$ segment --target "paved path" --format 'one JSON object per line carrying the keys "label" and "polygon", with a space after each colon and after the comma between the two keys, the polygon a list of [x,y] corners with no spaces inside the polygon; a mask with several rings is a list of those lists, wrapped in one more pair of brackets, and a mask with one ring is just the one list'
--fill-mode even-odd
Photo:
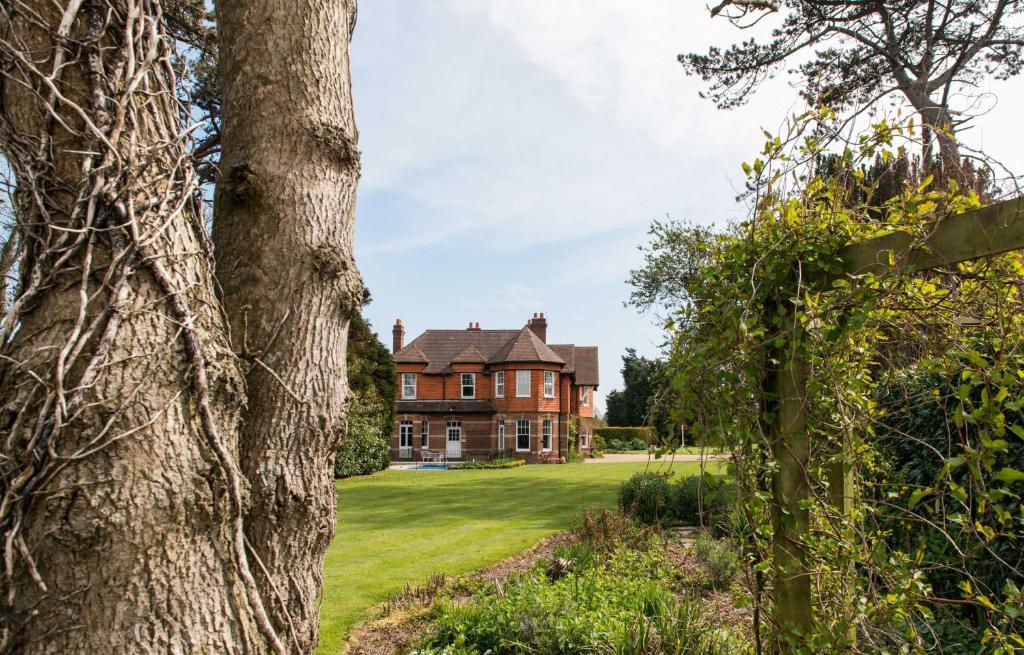
{"label": "paved path", "polygon": [[[632,462],[646,462],[649,457],[647,454],[613,454],[609,453],[600,458],[588,458],[584,460],[586,464],[599,464]],[[673,461],[682,462],[699,462],[702,457],[698,454],[676,454]],[[728,455],[718,454],[709,454],[704,456],[707,461],[722,461],[728,459]],[[666,455],[661,460],[655,460],[651,457],[652,461],[660,462],[673,460],[671,456]]]}

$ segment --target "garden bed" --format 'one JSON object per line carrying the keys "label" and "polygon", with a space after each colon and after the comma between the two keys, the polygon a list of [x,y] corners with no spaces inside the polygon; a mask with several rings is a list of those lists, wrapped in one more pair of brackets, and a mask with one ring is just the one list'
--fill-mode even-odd
{"label": "garden bed", "polygon": [[453,578],[436,575],[424,584],[408,587],[378,608],[378,617],[353,631],[345,651],[350,655],[389,655],[395,653],[479,653],[550,652],[552,648],[586,650],[591,646],[616,646],[634,652],[627,643],[642,634],[650,647],[642,652],[717,653],[737,652],[749,644],[750,612],[736,607],[736,596],[741,590],[735,556],[721,557],[727,547],[704,536],[695,541],[692,532],[661,532],[637,525],[617,513],[607,512],[585,515],[571,530],[548,538],[523,553],[471,574]]}

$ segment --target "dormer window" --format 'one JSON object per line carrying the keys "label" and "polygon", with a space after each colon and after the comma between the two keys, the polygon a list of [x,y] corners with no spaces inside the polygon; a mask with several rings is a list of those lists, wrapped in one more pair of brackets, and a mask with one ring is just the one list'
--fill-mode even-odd
{"label": "dormer window", "polygon": [[417,377],[415,373],[402,373],[402,399],[407,400],[416,398]]}
{"label": "dormer window", "polygon": [[589,387],[585,386],[581,387],[580,396],[582,406],[587,407],[590,405],[590,394]]}
{"label": "dormer window", "polygon": [[544,398],[555,398],[555,373],[552,371],[544,371]]}
{"label": "dormer window", "polygon": [[499,371],[494,374],[495,388],[495,397],[499,398],[503,398],[505,394],[505,374],[503,371]]}
{"label": "dormer window", "polygon": [[471,373],[461,373],[461,397],[464,399],[470,399],[475,398],[475,374]]}

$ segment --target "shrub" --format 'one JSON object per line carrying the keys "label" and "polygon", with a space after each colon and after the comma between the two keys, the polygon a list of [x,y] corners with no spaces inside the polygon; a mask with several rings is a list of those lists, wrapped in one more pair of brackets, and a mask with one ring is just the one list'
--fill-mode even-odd
{"label": "shrub", "polygon": [[675,485],[671,515],[674,520],[687,525],[701,525],[700,500],[699,494],[703,492],[703,525],[711,527],[716,533],[722,532],[728,522],[735,498],[735,489],[728,479],[720,476],[704,475],[703,479],[698,475],[681,477]]}
{"label": "shrub", "polygon": [[589,512],[584,510],[580,519],[573,522],[570,532],[574,540],[588,545],[598,552],[607,553],[620,546],[624,546],[637,550],[648,550],[656,537],[652,529],[635,521],[630,516],[606,509],[599,512]]}
{"label": "shrub", "polygon": [[713,589],[727,589],[739,571],[739,557],[736,551],[730,547],[729,542],[716,540],[706,534],[700,534],[694,545],[694,553],[700,561],[706,573],[705,582]]}
{"label": "shrub", "polygon": [[631,450],[643,450],[648,448],[648,442],[643,439],[638,437],[635,437],[630,440],[629,446]]}
{"label": "shrub", "polygon": [[674,488],[666,476],[652,472],[641,472],[634,475],[620,485],[618,496],[619,505],[625,513],[631,514],[643,523],[652,524],[659,524],[672,518],[671,508],[673,504]]}
{"label": "shrub", "polygon": [[607,450],[608,446],[606,441],[603,436],[600,435],[595,432],[592,437],[592,444],[593,446],[592,451],[595,453],[601,453]]}
{"label": "shrub", "polygon": [[382,429],[381,413],[384,409],[355,397],[351,403],[346,437],[336,454],[334,472],[335,478],[344,478],[357,475],[364,475],[388,468],[390,463],[389,452],[389,443],[390,435]]}

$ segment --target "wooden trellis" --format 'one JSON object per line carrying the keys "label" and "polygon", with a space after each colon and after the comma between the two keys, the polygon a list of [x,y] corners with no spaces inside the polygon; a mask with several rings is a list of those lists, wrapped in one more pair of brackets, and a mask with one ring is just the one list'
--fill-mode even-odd
{"label": "wooden trellis", "polygon": [[[777,417],[772,426],[771,444],[778,468],[773,481],[775,508],[773,519],[775,571],[773,583],[776,619],[794,633],[797,640],[813,631],[814,621],[810,573],[803,544],[809,529],[809,482],[807,476],[810,448],[806,409],[808,366],[801,349],[802,335],[800,324],[796,321],[787,342],[772,355],[778,363],[767,382],[765,394],[777,401]],[[839,252],[844,276],[921,271],[1024,249],[1024,198],[1017,198],[945,218],[934,224],[923,244],[915,246],[913,235],[900,231],[847,246]],[[828,475],[831,501],[841,513],[850,511],[855,494],[853,477],[848,462],[838,461]],[[830,279],[811,280],[812,286],[825,291]],[[853,628],[848,626],[847,633],[853,636]],[[789,647],[780,642],[780,651]],[[789,297],[798,293],[795,287]]]}

